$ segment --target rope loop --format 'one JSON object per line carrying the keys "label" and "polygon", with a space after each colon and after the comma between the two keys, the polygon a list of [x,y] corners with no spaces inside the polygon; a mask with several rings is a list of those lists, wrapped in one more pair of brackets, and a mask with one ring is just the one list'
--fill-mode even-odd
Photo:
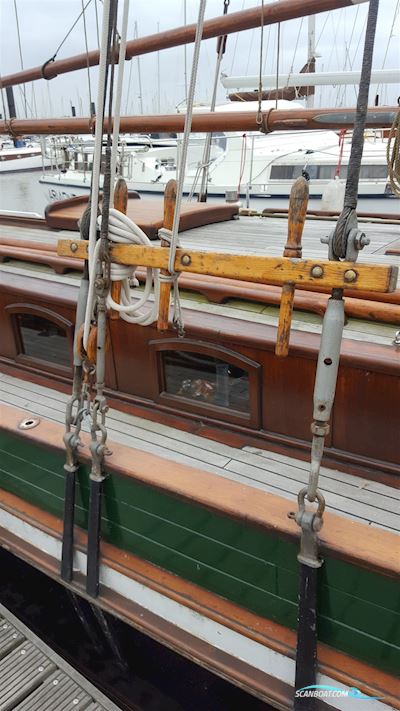
{"label": "rope loop", "polygon": [[55,62],[56,54],[53,55],[53,56],[46,61],[45,61],[41,67],[41,74],[42,78],[48,81],[56,77],[58,75],[56,74],[55,74],[51,76],[46,76],[45,71],[46,67],[50,64]]}

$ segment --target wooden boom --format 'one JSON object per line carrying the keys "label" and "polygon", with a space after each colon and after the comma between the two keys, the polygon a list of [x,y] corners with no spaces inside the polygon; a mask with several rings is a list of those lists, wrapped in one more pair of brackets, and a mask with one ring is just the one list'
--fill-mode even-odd
{"label": "wooden boom", "polygon": [[[194,114],[192,120],[191,131],[196,133],[221,132],[257,132],[261,130],[266,133],[281,130],[294,131],[298,130],[333,129],[353,129],[356,113],[354,108],[328,109],[319,108],[292,110],[271,109],[261,113],[261,126],[257,121],[257,116],[255,111],[231,112],[209,112]],[[61,135],[66,133],[73,135],[94,133],[96,121],[95,117],[70,118],[14,119],[0,121],[0,134],[8,134],[15,137],[28,134],[45,135]],[[185,119],[184,114],[171,114],[173,115],[127,116],[120,118],[120,133],[178,132],[183,134]],[[399,107],[371,107],[368,111],[365,128],[391,128]],[[104,132],[108,131],[108,120],[104,121]]]}
{"label": "wooden boom", "polygon": [[[262,21],[263,26],[296,18],[345,7],[368,0],[282,0],[277,2],[273,2],[263,7],[256,7],[214,18],[205,21],[202,36],[202,40],[251,29],[260,26]],[[55,61],[49,61],[44,65],[22,71],[2,77],[0,81],[0,88],[33,81],[42,78],[51,79],[59,75],[99,64],[99,50],[94,51]],[[196,24],[183,26],[127,42],[125,58],[130,60],[132,57],[194,42],[196,31]]]}
{"label": "wooden boom", "polygon": [[[375,265],[347,262],[309,259],[302,260],[282,257],[252,256],[228,253],[208,252],[186,249],[177,249],[174,270],[178,272],[190,272],[252,282],[281,285],[289,281],[306,287],[318,284],[325,287],[358,290],[367,290],[373,292],[390,292],[396,289],[399,268],[393,266]],[[151,247],[132,245],[113,245],[110,249],[111,261],[121,264],[132,265],[163,269],[168,269],[169,251],[162,247]],[[59,256],[86,259],[88,254],[88,246],[86,241],[72,240],[59,240],[57,251]]]}

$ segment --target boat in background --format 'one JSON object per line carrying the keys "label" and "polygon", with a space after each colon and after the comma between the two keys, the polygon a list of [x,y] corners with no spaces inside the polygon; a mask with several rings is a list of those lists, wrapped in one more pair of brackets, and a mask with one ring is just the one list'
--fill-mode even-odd
{"label": "boat in background", "polygon": [[50,162],[47,156],[43,156],[42,147],[37,141],[28,139],[20,139],[8,140],[3,138],[0,144],[0,174],[22,171],[27,171],[40,170],[50,166]]}
{"label": "boat in background", "polygon": [[[259,132],[224,134],[213,134],[211,155],[208,171],[207,192],[209,196],[221,197],[230,194],[248,198],[289,197],[293,182],[304,170],[309,176],[310,197],[319,199],[335,176],[345,182],[351,147],[351,131],[345,134],[330,130],[298,131],[278,131],[268,135]],[[162,194],[168,181],[176,177],[182,139],[178,138],[172,145],[160,147],[145,140],[140,147],[122,140],[118,172],[127,182],[129,189],[145,193]],[[72,142],[70,159],[57,172],[43,174],[38,181],[47,187],[47,198],[51,201],[87,194],[90,189],[90,173],[92,161],[92,148],[83,143]],[[359,188],[359,198],[381,198],[391,196],[386,155],[387,141],[381,130],[366,132]],[[201,180],[204,137],[191,137],[184,192],[191,197],[199,192]],[[243,104],[233,102],[215,107],[217,113],[231,113],[243,110]],[[278,109],[294,111],[303,108],[299,102],[278,100]],[[262,101],[262,112],[275,108],[276,101]],[[257,112],[258,102],[246,102],[246,109]],[[196,113],[207,111],[208,107],[200,107]]]}

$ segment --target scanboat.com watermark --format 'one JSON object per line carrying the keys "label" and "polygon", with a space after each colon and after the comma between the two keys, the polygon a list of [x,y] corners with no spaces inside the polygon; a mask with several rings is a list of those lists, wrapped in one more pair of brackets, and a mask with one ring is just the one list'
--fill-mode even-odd
{"label": "scanboat.com watermark", "polygon": [[295,695],[296,698],[318,698],[322,699],[327,698],[345,698],[363,700],[379,700],[385,697],[373,697],[363,694],[360,690],[355,687],[352,687],[347,689],[326,685],[310,685],[296,690]]}

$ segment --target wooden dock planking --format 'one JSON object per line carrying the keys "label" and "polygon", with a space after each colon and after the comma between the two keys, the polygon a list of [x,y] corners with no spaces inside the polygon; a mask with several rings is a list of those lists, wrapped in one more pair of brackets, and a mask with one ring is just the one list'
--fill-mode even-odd
{"label": "wooden dock planking", "polygon": [[[152,453],[167,459],[202,469],[256,488],[285,497],[294,502],[299,489],[308,480],[308,467],[306,462],[267,451],[250,448],[239,449],[173,428],[111,409],[106,417],[110,440]],[[400,492],[387,486],[322,467],[320,485],[326,497],[328,509],[348,518],[392,530],[400,530]],[[63,424],[67,395],[51,389],[0,374],[0,401],[35,413],[40,416]]]}
{"label": "wooden dock planking", "polygon": [[119,708],[41,640],[6,608],[0,604],[0,708],[6,711],[41,711],[45,708],[49,711],[71,708],[81,711],[118,711]]}

